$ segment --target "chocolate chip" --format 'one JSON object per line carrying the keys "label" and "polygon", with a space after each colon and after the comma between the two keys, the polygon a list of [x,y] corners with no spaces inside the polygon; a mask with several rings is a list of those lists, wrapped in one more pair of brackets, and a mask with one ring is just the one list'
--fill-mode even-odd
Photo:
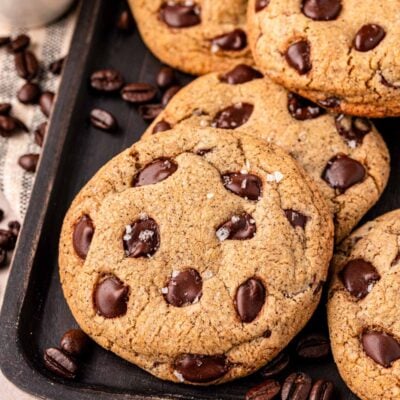
{"label": "chocolate chip", "polygon": [[160,237],[158,225],[154,219],[147,218],[137,220],[131,224],[126,226],[123,238],[123,246],[127,257],[137,258],[140,257],[148,257],[154,254],[158,250],[160,243]]}
{"label": "chocolate chip", "polygon": [[265,302],[266,294],[266,290],[262,282],[257,278],[251,278],[239,286],[236,293],[235,302],[236,309],[239,316],[242,322],[249,323],[253,321],[257,317],[263,306]]}
{"label": "chocolate chip", "polygon": [[255,11],[258,12],[262,10],[268,6],[270,2],[270,0],[256,0],[255,3]]}
{"label": "chocolate chip", "polygon": [[223,184],[225,188],[241,197],[246,198],[250,200],[259,200],[261,195],[262,185],[261,179],[257,176],[252,174],[242,173],[230,173],[222,175]]}
{"label": "chocolate chip", "polygon": [[398,264],[400,260],[400,251],[398,251],[398,252],[392,261],[391,264],[392,267]]}
{"label": "chocolate chip", "polygon": [[19,222],[19,221],[14,220],[9,222],[8,223],[8,227],[10,232],[16,237],[18,237],[20,231],[21,225]]}
{"label": "chocolate chip", "polygon": [[217,238],[221,241],[230,240],[245,240],[250,239],[255,236],[256,230],[256,226],[255,222],[252,217],[248,214],[243,214],[239,216],[235,215],[230,219],[218,227],[216,234]]}
{"label": "chocolate chip", "polygon": [[190,5],[178,4],[172,4],[164,3],[160,9],[160,19],[166,23],[169,27],[176,28],[185,28],[197,25],[201,23],[200,9],[198,5],[194,4]]}
{"label": "chocolate chip", "polygon": [[298,373],[293,373],[286,378],[283,385],[281,395],[281,400],[307,400],[311,389],[312,381],[310,377],[306,374],[301,372],[296,372]]}
{"label": "chocolate chip", "polygon": [[162,96],[162,100],[161,102],[163,107],[165,107],[176,94],[177,93],[181,90],[182,87],[178,85],[174,85],[165,91],[164,95]]}
{"label": "chocolate chip", "polygon": [[130,103],[143,103],[148,102],[154,99],[157,93],[157,89],[153,86],[147,83],[131,83],[124,86],[121,91],[121,95],[122,99]]}
{"label": "chocolate chip", "polygon": [[319,379],[313,385],[310,393],[309,400],[333,400],[334,388],[334,386],[332,382],[327,380]]}
{"label": "chocolate chip", "polygon": [[49,71],[54,75],[60,75],[62,71],[65,60],[65,57],[63,57],[52,62],[49,66]]}
{"label": "chocolate chip", "polygon": [[246,103],[237,103],[237,104],[227,107],[216,114],[213,120],[212,125],[214,127],[224,129],[235,129],[241,126],[246,123],[249,119],[253,111],[254,107],[253,105]]}
{"label": "chocolate chip", "polygon": [[12,107],[10,103],[0,103],[0,115],[9,115],[10,112]]}
{"label": "chocolate chip", "polygon": [[322,175],[322,179],[323,179],[333,188],[340,190],[341,192],[345,192],[347,189],[363,180],[366,174],[365,167],[357,161],[343,154],[339,154],[331,159],[328,163]]}
{"label": "chocolate chip", "polygon": [[280,392],[281,387],[280,383],[274,380],[270,379],[254,387],[247,392],[245,396],[245,400],[271,400],[275,398]]}
{"label": "chocolate chip", "polygon": [[123,282],[114,276],[108,276],[102,278],[96,285],[94,290],[93,297],[94,306],[98,314],[106,318],[117,318],[127,313],[127,303],[129,299],[129,287],[123,284]]}
{"label": "chocolate chip", "polygon": [[163,120],[162,120],[155,124],[153,129],[152,134],[156,134],[157,133],[166,131],[171,129],[172,127],[167,121]]}
{"label": "chocolate chip", "polygon": [[17,97],[20,102],[24,104],[36,104],[41,94],[41,90],[39,85],[35,83],[29,82],[27,82],[19,89],[17,93]]}
{"label": "chocolate chip", "polygon": [[141,117],[146,121],[152,121],[162,112],[164,108],[162,104],[145,104],[140,106],[139,105],[138,111]]}
{"label": "chocolate chip", "polygon": [[384,76],[382,70],[380,73],[381,81],[381,83],[385,86],[389,88],[396,89],[400,89],[400,82],[396,81],[397,82],[390,82],[389,79]]}
{"label": "chocolate chip", "polygon": [[0,268],[2,268],[6,266],[7,264],[7,251],[5,249],[1,248],[0,249]]}
{"label": "chocolate chip", "polygon": [[209,355],[187,354],[183,354],[176,359],[174,363],[175,371],[186,381],[197,383],[205,383],[214,381],[225,375],[229,371],[229,366],[225,356],[221,355],[207,356]]}
{"label": "chocolate chip", "polygon": [[348,262],[341,271],[339,275],[345,287],[350,293],[350,294],[358,299],[361,299],[368,295],[372,289],[375,283],[380,280],[381,277],[376,269],[371,263],[359,258],[360,259],[355,259]]}
{"label": "chocolate chip", "polygon": [[336,108],[340,107],[341,101],[339,98],[335,97],[328,97],[328,98],[321,100],[318,101],[318,105],[319,103],[322,107],[329,108]]}
{"label": "chocolate chip", "polygon": [[111,92],[116,91],[121,89],[124,83],[124,81],[120,72],[114,69],[103,69],[94,72],[91,76],[90,81],[91,87],[99,91],[107,92]]}
{"label": "chocolate chip", "polygon": [[82,259],[86,259],[89,249],[94,233],[95,229],[93,223],[91,219],[88,215],[83,215],[76,223],[74,227],[72,241],[74,249],[77,255]]}
{"label": "chocolate chip", "polygon": [[289,112],[292,116],[294,118],[301,121],[318,118],[320,116],[325,114],[326,112],[325,110],[309,100],[302,97],[294,93],[288,93],[288,108]]}
{"label": "chocolate chip", "polygon": [[132,31],[133,27],[133,22],[131,14],[126,10],[122,12],[121,13],[117,22],[117,27],[119,30],[127,33]]}
{"label": "chocolate chip", "polygon": [[40,109],[45,116],[49,117],[52,111],[54,101],[55,97],[55,93],[50,91],[47,91],[43,92],[39,99],[39,103]]}
{"label": "chocolate chip", "polygon": [[35,129],[34,134],[34,139],[36,144],[42,147],[44,140],[47,130],[47,122],[43,122]]}
{"label": "chocolate chip", "polygon": [[16,71],[19,77],[29,81],[33,79],[37,76],[39,69],[39,65],[37,60],[35,56],[32,52],[27,50],[16,53],[14,57]]}
{"label": "chocolate chip", "polygon": [[208,149],[206,148],[204,149],[200,149],[195,152],[196,155],[203,156],[208,153],[212,151],[212,149]]}
{"label": "chocolate chip", "polygon": [[14,54],[22,51],[26,49],[30,44],[30,37],[25,34],[20,34],[22,35],[19,35],[8,44],[7,49],[10,53],[14,53]]}
{"label": "chocolate chip", "polygon": [[25,171],[30,172],[35,172],[36,170],[39,159],[39,154],[29,153],[23,155],[19,157],[18,162],[18,163]]}
{"label": "chocolate chip", "polygon": [[7,45],[11,42],[11,37],[7,36],[1,36],[0,39],[0,48]]}
{"label": "chocolate chip", "polygon": [[321,334],[309,334],[299,340],[296,350],[298,355],[303,358],[310,359],[317,359],[325,357],[330,353],[330,344],[329,339],[325,336]]}
{"label": "chocolate chip", "polygon": [[283,351],[265,366],[260,370],[260,374],[265,378],[271,378],[280,375],[288,366],[290,362],[290,358],[287,352]]}
{"label": "chocolate chip", "polygon": [[231,70],[219,76],[219,81],[227,83],[233,85],[242,84],[253,80],[262,78],[264,76],[260,72],[249,66],[244,64],[240,64]]}
{"label": "chocolate chip", "polygon": [[306,40],[301,40],[290,45],[285,54],[286,60],[290,66],[296,70],[301,75],[308,73],[312,68],[310,57],[310,53],[311,51],[309,42]]}
{"label": "chocolate chip", "polygon": [[166,287],[166,292],[164,295],[165,300],[170,304],[176,307],[181,307],[196,303],[199,301],[202,295],[202,279],[199,273],[194,269],[186,269],[186,270],[173,273]]}
{"label": "chocolate chip", "polygon": [[73,358],[65,353],[59,349],[55,348],[47,348],[44,352],[43,358],[46,368],[57,375],[65,379],[75,379],[78,369],[77,365]]}
{"label": "chocolate chip", "polygon": [[244,49],[247,45],[247,37],[245,32],[241,29],[236,29],[230,32],[220,35],[212,39],[211,42],[212,50],[238,51]]}
{"label": "chocolate chip", "polygon": [[10,251],[14,249],[16,241],[16,237],[13,233],[8,230],[2,229],[0,229],[0,248],[6,250],[6,251]]}
{"label": "chocolate chip", "polygon": [[106,131],[110,132],[115,131],[118,129],[118,123],[114,116],[110,113],[102,109],[96,108],[91,111],[90,116],[90,120],[92,125],[96,128]]}
{"label": "chocolate chip", "polygon": [[72,329],[65,332],[61,340],[60,346],[63,351],[68,354],[78,357],[82,355],[86,349],[89,343],[89,337],[80,329]]}
{"label": "chocolate chip", "polygon": [[386,333],[377,331],[367,331],[362,334],[362,345],[366,354],[376,362],[385,368],[391,367],[392,363],[400,358],[400,345],[399,341],[392,336]]}
{"label": "chocolate chip", "polygon": [[172,160],[168,158],[163,157],[153,161],[136,174],[136,176],[134,177],[132,185],[135,187],[158,183],[166,179],[174,173],[175,173],[179,166]]}
{"label": "chocolate chip", "polygon": [[368,119],[363,118],[347,116],[342,114],[336,117],[335,120],[336,127],[338,132],[351,147],[355,147],[363,142],[363,138],[372,130],[372,126]]}
{"label": "chocolate chip", "polygon": [[303,0],[302,5],[302,11],[304,15],[314,20],[319,21],[328,21],[335,20],[339,15],[342,9],[341,0]]}
{"label": "chocolate chip", "polygon": [[159,87],[163,89],[170,87],[175,81],[176,79],[174,70],[170,67],[164,66],[159,71],[156,77],[156,82]]}
{"label": "chocolate chip", "polygon": [[291,209],[287,209],[285,210],[284,211],[286,216],[293,228],[299,227],[303,229],[305,229],[306,224],[308,220],[308,217],[299,212],[296,211]]}
{"label": "chocolate chip", "polygon": [[9,137],[19,130],[23,130],[27,132],[29,132],[28,131],[27,127],[23,124],[23,122],[16,118],[8,115],[0,115],[0,136],[5,137]]}
{"label": "chocolate chip", "polygon": [[354,39],[354,45],[355,49],[361,52],[366,52],[371,50],[378,46],[381,41],[385,38],[386,34],[385,30],[381,26],[374,24],[367,24],[362,27],[357,33]]}

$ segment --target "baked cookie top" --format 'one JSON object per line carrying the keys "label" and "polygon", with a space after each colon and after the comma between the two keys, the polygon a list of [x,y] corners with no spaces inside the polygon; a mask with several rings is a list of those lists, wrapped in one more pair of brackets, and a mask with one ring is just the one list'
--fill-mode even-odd
{"label": "baked cookie top", "polygon": [[291,157],[275,146],[242,134],[209,128],[179,127],[158,137],[154,136],[137,143],[104,166],[81,191],[74,201],[65,219],[60,242],[60,274],[65,297],[79,325],[98,343],[161,378],[195,384],[221,383],[253,372],[276,356],[306,323],[317,305],[331,255],[333,231],[332,219],[324,201],[312,181]]}
{"label": "baked cookie top", "polygon": [[328,319],[333,353],[341,375],[351,389],[363,400],[394,400],[400,398],[400,313],[398,305],[400,301],[400,211],[396,210],[369,222],[352,234],[337,250],[333,260],[334,275],[331,286],[328,307]]}
{"label": "baked cookie top", "polygon": [[191,124],[200,127],[216,127],[230,130],[238,128],[240,131],[279,145],[296,159],[317,184],[335,217],[336,231],[336,238],[338,242],[348,235],[361,218],[382,194],[389,175],[389,155],[385,143],[371,122],[362,118],[354,118],[342,115],[330,115],[320,107],[284,89],[266,78],[261,80],[262,74],[247,66],[241,65],[226,73],[214,73],[197,79],[177,93],[166,108],[145,133],[146,137],[154,133],[162,137],[162,131],[172,126]]}
{"label": "baked cookie top", "polygon": [[365,0],[361,2],[357,0],[289,0],[285,1],[273,0],[250,0],[248,11],[249,36],[254,57],[259,68],[280,84],[330,109],[354,115],[377,117],[400,115],[400,61],[397,50],[400,39],[400,26],[398,19],[400,0],[386,1]]}
{"label": "baked cookie top", "polygon": [[189,1],[145,0],[128,0],[143,40],[152,52],[163,62],[185,72],[198,75],[233,67],[239,63],[244,62],[249,64],[253,61],[247,38],[246,25],[247,0],[230,0],[226,1],[204,0]]}

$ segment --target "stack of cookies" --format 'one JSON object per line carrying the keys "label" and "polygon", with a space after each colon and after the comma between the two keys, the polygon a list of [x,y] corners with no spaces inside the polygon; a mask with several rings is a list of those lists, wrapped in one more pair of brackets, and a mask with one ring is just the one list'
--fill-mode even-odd
{"label": "stack of cookies", "polygon": [[[97,343],[162,379],[190,384],[218,384],[251,374],[275,358],[307,323],[318,304],[325,281],[330,287],[328,319],[334,357],[345,383],[362,399],[400,399],[400,326],[396,307],[400,284],[400,211],[394,211],[351,233],[368,210],[377,202],[387,183],[390,170],[389,150],[369,117],[400,116],[400,62],[396,49],[400,36],[399,13],[400,1],[312,0],[198,0],[194,1],[130,0],[131,7],[144,41],[159,60],[184,72],[202,75],[177,93],[143,135],[143,139],[107,163],[78,194],[65,218],[60,244],[60,271],[64,294],[77,322]],[[328,267],[332,260],[332,277],[328,278]]]}

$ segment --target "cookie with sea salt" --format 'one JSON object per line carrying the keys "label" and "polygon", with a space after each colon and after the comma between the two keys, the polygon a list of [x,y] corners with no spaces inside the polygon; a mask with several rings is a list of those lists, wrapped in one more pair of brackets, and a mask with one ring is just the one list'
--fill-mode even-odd
{"label": "cookie with sea salt", "polygon": [[105,165],[79,193],[68,212],[63,225],[59,250],[60,276],[65,297],[75,318],[84,331],[102,346],[162,379],[191,384],[218,384],[250,374],[274,358],[305,325],[318,303],[332,253],[333,223],[325,202],[313,183],[296,162],[279,148],[238,132],[229,133],[214,128],[178,127],[158,137],[152,136],[135,144]]}

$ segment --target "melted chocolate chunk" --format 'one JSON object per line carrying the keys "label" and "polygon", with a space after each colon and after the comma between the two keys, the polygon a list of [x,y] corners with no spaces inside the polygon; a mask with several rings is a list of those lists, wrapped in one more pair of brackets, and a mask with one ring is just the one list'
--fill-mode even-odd
{"label": "melted chocolate chunk", "polygon": [[217,128],[226,129],[235,129],[245,124],[249,119],[253,111],[254,107],[253,105],[246,103],[239,103],[228,107],[218,112],[213,119],[212,126]]}
{"label": "melted chocolate chunk", "polygon": [[236,29],[230,32],[220,35],[216,37],[211,40],[212,49],[219,49],[227,51],[238,51],[244,49],[247,45],[247,38],[246,33],[240,29]]}
{"label": "melted chocolate chunk", "polygon": [[361,340],[365,353],[377,363],[386,368],[390,368],[393,362],[400,358],[400,342],[390,335],[386,333],[375,331],[367,331],[363,333]]}
{"label": "melted chocolate chunk", "polygon": [[294,93],[288,93],[288,108],[289,112],[292,116],[294,118],[301,121],[318,118],[320,116],[326,113],[324,109],[309,100],[302,97]]}
{"label": "melted chocolate chunk", "polygon": [[217,230],[216,235],[220,241],[231,240],[245,240],[250,239],[255,236],[256,230],[256,226],[255,222],[249,214],[244,214],[239,216],[234,215],[231,219],[222,224]]}
{"label": "melted chocolate chunk", "polygon": [[252,174],[243,173],[229,173],[222,176],[223,183],[225,188],[241,197],[246,198],[250,200],[258,200],[261,195],[262,183],[261,179],[257,176]]}
{"label": "melted chocolate chunk", "polygon": [[339,15],[342,9],[341,0],[303,0],[302,9],[303,14],[308,17],[314,20],[319,21],[328,21],[335,20]]}
{"label": "melted chocolate chunk", "polygon": [[270,2],[270,0],[256,0],[255,5],[255,11],[258,12],[262,10],[268,6]]}
{"label": "melted chocolate chunk", "polygon": [[162,181],[166,179],[174,173],[175,173],[179,166],[172,160],[168,158],[159,158],[146,166],[140,171],[136,175],[133,180],[133,186],[136,187],[148,185],[157,183]]}
{"label": "melted chocolate chunk", "polygon": [[160,9],[160,16],[161,20],[165,22],[169,27],[174,28],[184,28],[191,27],[197,25],[201,23],[200,9],[198,5],[172,4],[164,3]]}
{"label": "melted chocolate chunk", "polygon": [[258,315],[262,308],[265,303],[266,295],[266,290],[263,284],[259,279],[255,278],[251,278],[239,286],[237,290],[235,304],[237,312],[242,322],[249,323],[253,321]]}
{"label": "melted chocolate chunk", "polygon": [[312,68],[311,60],[310,56],[311,50],[309,42],[306,40],[301,40],[290,45],[285,54],[285,58],[289,65],[293,68],[301,75],[308,73]]}
{"label": "melted chocolate chunk", "polygon": [[351,147],[355,147],[362,143],[363,139],[367,134],[371,132],[372,128],[371,124],[368,119],[363,118],[347,116],[342,114],[336,117],[335,120],[336,127],[338,132],[349,145]]}
{"label": "melted chocolate chunk", "polygon": [[306,224],[308,220],[308,217],[299,212],[296,211],[291,209],[287,209],[285,210],[284,211],[286,216],[288,220],[293,227],[294,228],[299,227],[303,229],[305,229]]}
{"label": "melted chocolate chunk", "polygon": [[233,85],[242,84],[253,80],[262,78],[264,76],[260,72],[249,66],[244,64],[240,64],[233,69],[224,74],[220,75],[219,78],[220,81]]}
{"label": "melted chocolate chunk", "polygon": [[386,34],[385,30],[381,26],[374,24],[367,24],[362,27],[357,33],[354,39],[354,45],[355,49],[361,52],[366,52],[371,50],[378,46],[381,41],[385,38]]}
{"label": "melted chocolate chunk", "polygon": [[83,215],[76,223],[74,228],[72,241],[74,249],[76,253],[81,259],[85,259],[88,253],[89,249],[94,233],[94,228],[93,223],[91,219],[88,215]]}
{"label": "melted chocolate chunk", "polygon": [[173,273],[166,287],[167,291],[164,295],[166,302],[176,307],[183,307],[198,302],[202,294],[202,279],[199,273],[194,269],[189,269]]}

